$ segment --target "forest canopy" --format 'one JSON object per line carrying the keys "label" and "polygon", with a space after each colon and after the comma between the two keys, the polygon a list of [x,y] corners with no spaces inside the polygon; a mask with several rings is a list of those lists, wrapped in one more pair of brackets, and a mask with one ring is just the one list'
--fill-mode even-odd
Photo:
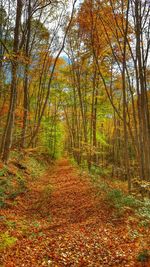
{"label": "forest canopy", "polygon": [[150,261],[150,0],[0,0],[0,255],[0,266],[13,267],[21,266],[30,267],[52,266],[59,267],[65,266],[80,267],[114,267],[150,267]]}

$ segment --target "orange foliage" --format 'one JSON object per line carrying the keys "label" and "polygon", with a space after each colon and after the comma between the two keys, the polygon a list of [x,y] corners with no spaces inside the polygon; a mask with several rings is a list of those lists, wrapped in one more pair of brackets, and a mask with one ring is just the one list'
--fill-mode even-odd
{"label": "orange foliage", "polygon": [[7,114],[9,109],[9,107],[6,103],[1,109],[0,112],[0,116],[3,116]]}
{"label": "orange foliage", "polygon": [[[85,44],[89,47],[93,46],[95,50],[98,57],[102,56],[104,57],[113,54],[110,47],[112,46],[115,53],[119,61],[122,61],[122,54],[123,38],[124,34],[123,29],[123,25],[125,25],[125,19],[123,15],[119,12],[114,14],[114,11],[109,2],[110,1],[104,1],[99,4],[94,3],[90,0],[86,0],[81,6],[81,8],[79,12],[78,21],[80,28],[80,33],[84,39]],[[131,33],[131,30],[128,32]],[[91,40],[91,43],[88,41]]]}

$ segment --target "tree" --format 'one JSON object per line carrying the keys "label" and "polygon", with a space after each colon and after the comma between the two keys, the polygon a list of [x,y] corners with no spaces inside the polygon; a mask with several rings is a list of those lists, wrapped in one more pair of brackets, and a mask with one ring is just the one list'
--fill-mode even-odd
{"label": "tree", "polygon": [[17,94],[17,76],[18,62],[18,58],[17,58],[19,50],[19,39],[20,25],[22,9],[22,2],[21,0],[17,0],[17,5],[16,18],[14,32],[13,54],[13,59],[11,63],[12,65],[12,74],[11,89],[10,102],[8,115],[3,137],[1,148],[2,158],[5,163],[8,159],[10,146],[11,146],[13,130],[15,115],[16,102]]}
{"label": "tree", "polygon": [[[9,48],[8,44],[1,39],[0,42],[1,46],[5,51],[7,59],[11,65],[11,69],[9,73],[11,76],[11,90],[9,106],[9,111],[7,115],[7,119],[2,139],[1,150],[1,154],[3,161],[7,162],[9,157],[9,153],[14,141],[18,143],[23,147],[27,144],[28,139],[29,146],[32,145],[34,140],[38,134],[43,117],[49,100],[51,85],[57,62],[64,47],[66,37],[73,17],[76,0],[73,2],[72,11],[70,19],[68,17],[68,24],[64,31],[64,35],[59,38],[59,33],[66,21],[65,11],[67,7],[67,2],[63,3],[60,1],[27,1],[23,5],[23,1],[19,0],[15,2],[17,8],[16,11],[16,21],[14,27],[14,35],[12,36],[13,42],[13,49]],[[40,54],[43,55],[42,67],[39,72],[38,80],[39,84],[38,92],[34,92],[37,107],[35,111],[35,123],[32,128],[27,126],[31,121],[29,118],[29,113],[32,113],[30,103],[33,96],[33,91],[30,91],[30,85],[33,89],[33,84],[31,80],[31,75],[41,57]],[[23,115],[20,122],[20,127],[15,118],[15,114],[19,115],[17,110],[22,108],[23,105]],[[23,99],[22,98],[20,92],[22,85],[24,94]],[[15,134],[19,126],[19,136],[15,137]],[[45,25],[49,23],[49,28],[47,29]],[[6,5],[6,10],[9,10],[7,4]],[[11,7],[11,3],[9,3],[9,8]],[[52,24],[54,26],[55,21],[55,27],[52,28]],[[8,11],[8,16],[10,15]]]}

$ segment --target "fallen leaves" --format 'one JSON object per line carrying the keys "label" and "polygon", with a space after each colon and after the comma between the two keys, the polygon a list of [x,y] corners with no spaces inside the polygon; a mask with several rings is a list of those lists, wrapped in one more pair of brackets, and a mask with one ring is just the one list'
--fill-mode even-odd
{"label": "fallen leaves", "polygon": [[[82,179],[67,161],[61,161],[55,168],[44,175],[38,181],[30,182],[30,191],[20,198],[16,207],[6,210],[2,210],[6,220],[12,222],[5,224],[3,219],[3,230],[9,227],[9,235],[16,236],[18,240],[13,247],[3,251],[1,262],[2,262],[4,267],[22,266],[29,267],[33,266],[38,267],[44,266],[59,267],[69,266],[76,267],[90,267],[113,266],[133,267],[142,266],[136,260],[138,253],[142,247],[143,243],[145,248],[148,242],[147,237],[149,232],[139,231],[136,219],[126,217],[119,221],[113,219],[112,209],[99,197],[95,197],[95,193],[94,189],[86,177]],[[50,183],[54,189],[52,192]]]}

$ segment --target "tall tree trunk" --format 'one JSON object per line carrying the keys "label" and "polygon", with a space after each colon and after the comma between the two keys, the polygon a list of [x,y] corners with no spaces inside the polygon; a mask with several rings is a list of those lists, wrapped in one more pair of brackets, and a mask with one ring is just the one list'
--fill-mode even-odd
{"label": "tall tree trunk", "polygon": [[[25,140],[27,124],[28,110],[28,96],[29,78],[29,66],[28,61],[25,66],[24,77],[24,102],[23,106],[24,110],[23,121],[22,135],[21,142],[21,146],[24,147],[25,145]],[[28,9],[27,14],[28,18],[27,19],[27,37],[25,49],[25,54],[26,60],[29,60],[29,45],[30,41],[31,27],[31,0],[28,0]]]}
{"label": "tall tree trunk", "polygon": [[142,168],[142,179],[150,180],[150,146],[149,119],[149,115],[147,97],[147,89],[145,85],[146,85],[144,78],[144,72],[145,68],[144,63],[142,59],[142,27],[141,6],[141,1],[137,0],[135,2],[135,16],[136,36],[136,55],[137,73],[137,77],[136,77],[138,85],[138,110],[139,120],[140,130],[139,135],[140,133],[141,150],[142,156],[141,160]]}
{"label": "tall tree trunk", "polygon": [[[129,6],[129,0],[128,0],[127,5],[126,16],[126,20],[124,32],[124,38],[123,51],[123,55],[122,74],[122,81],[123,99],[123,116],[124,134],[124,152],[125,168],[125,172],[126,178],[128,181],[128,187],[129,193],[131,190],[131,182],[129,168],[129,162],[128,145],[128,138],[127,121],[127,99],[126,94],[127,96],[126,83],[126,59],[127,43],[128,25]],[[122,14],[123,12],[123,7],[122,9]]]}
{"label": "tall tree trunk", "polygon": [[9,155],[10,148],[12,143],[12,137],[14,122],[15,117],[15,113],[17,94],[17,77],[18,61],[17,56],[19,44],[19,30],[21,17],[22,9],[22,2],[21,0],[17,0],[17,4],[16,19],[14,33],[14,40],[13,49],[14,59],[12,62],[12,75],[11,88],[10,101],[9,110],[7,118],[7,120],[3,136],[1,148],[2,160],[5,162],[7,162]]}

